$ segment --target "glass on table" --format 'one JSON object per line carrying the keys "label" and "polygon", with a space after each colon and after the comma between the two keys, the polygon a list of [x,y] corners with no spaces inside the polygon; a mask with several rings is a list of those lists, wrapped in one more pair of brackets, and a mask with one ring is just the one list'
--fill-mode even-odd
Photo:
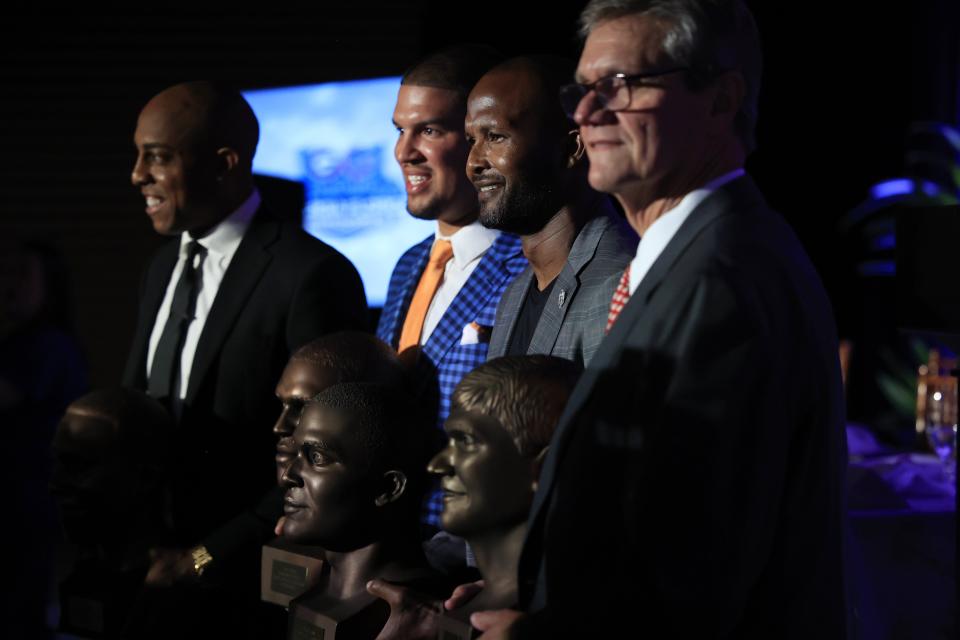
{"label": "glass on table", "polygon": [[944,473],[951,483],[955,482],[957,441],[957,379],[950,376],[933,376],[927,375],[926,381],[924,415],[924,429],[929,445],[937,455],[943,465]]}

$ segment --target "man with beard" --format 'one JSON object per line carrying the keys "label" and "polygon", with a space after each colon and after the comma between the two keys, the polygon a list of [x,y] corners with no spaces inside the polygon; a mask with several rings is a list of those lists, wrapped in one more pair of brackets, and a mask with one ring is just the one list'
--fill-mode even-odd
{"label": "man with beard", "polygon": [[560,88],[572,75],[574,65],[558,57],[517,57],[498,66],[482,77],[470,94],[465,129],[471,146],[467,171],[480,197],[480,219],[484,226],[519,234],[530,266],[508,286],[499,305],[488,357],[505,355],[550,354],[587,365],[605,334],[608,306],[619,277],[635,252],[636,238],[614,214],[606,198],[589,188],[583,145],[575,125],[564,114],[557,97]]}
{"label": "man with beard", "polygon": [[[391,277],[387,296],[376,335],[402,353],[405,360],[416,365],[419,397],[438,397],[437,428],[441,427],[449,411],[449,395],[462,376],[485,361],[496,307],[506,285],[526,266],[518,237],[484,228],[477,220],[478,206],[477,195],[464,172],[469,149],[463,131],[467,95],[478,78],[501,59],[496,52],[480,46],[460,46],[436,53],[409,70],[402,79],[393,118],[399,134],[394,153],[403,173],[409,212],[416,218],[436,220],[436,232],[410,249],[400,258]],[[436,493],[425,518],[429,525],[439,525],[440,504]]]}

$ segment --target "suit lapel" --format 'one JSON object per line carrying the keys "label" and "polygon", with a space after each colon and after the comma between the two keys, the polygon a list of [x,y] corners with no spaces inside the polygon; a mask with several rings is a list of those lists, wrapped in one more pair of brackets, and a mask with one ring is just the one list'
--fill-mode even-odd
{"label": "suit lapel", "polygon": [[160,250],[152,266],[148,270],[140,307],[142,316],[132,343],[131,352],[134,356],[128,364],[123,383],[145,389],[147,382],[146,367],[150,337],[156,322],[157,315],[178,259],[180,243],[178,239],[165,244]]}
{"label": "suit lapel", "polygon": [[195,399],[197,392],[252,291],[272,259],[267,247],[276,240],[279,234],[279,223],[264,216],[262,207],[252,221],[234,255],[220,285],[200,337],[195,354],[185,402],[189,405]]}
{"label": "suit lapel", "polygon": [[551,293],[551,298],[546,303],[527,351],[528,354],[548,354],[552,353],[568,310],[580,286],[579,275],[593,258],[607,224],[607,219],[604,214],[589,221],[581,230],[574,242],[562,271],[557,277]]}
{"label": "suit lapel", "polygon": [[484,254],[480,262],[452,302],[423,347],[423,352],[435,363],[440,362],[446,353],[460,340],[464,326],[476,320],[493,295],[503,287],[504,281],[512,275],[505,263],[507,259],[520,252],[519,242],[516,237],[501,233],[490,248]]}
{"label": "suit lapel", "polygon": [[753,182],[748,176],[743,176],[717,190],[696,207],[655,261],[623,309],[609,336],[603,341],[617,345],[623,340],[622,335],[634,323],[674,265],[704,228],[720,216],[731,211],[735,208],[741,210],[763,203],[763,199]]}
{"label": "suit lapel", "polygon": [[572,299],[579,287],[579,281],[568,262],[555,280],[550,299],[546,301],[532,338],[528,347],[527,354],[551,354]]}
{"label": "suit lapel", "polygon": [[505,293],[497,305],[503,309],[503,315],[508,319],[503,331],[494,330],[489,349],[490,357],[502,355],[506,353],[515,330],[524,301],[534,280],[532,268],[528,267],[516,278],[515,285]]}
{"label": "suit lapel", "polygon": [[387,325],[391,329],[386,341],[394,347],[398,345],[404,319],[408,308],[429,258],[430,251],[435,237],[432,235],[414,247],[407,269],[406,276],[401,286],[401,293],[389,310],[383,311],[391,317]]}
{"label": "suit lapel", "polygon": [[677,261],[703,229],[719,217],[736,209],[745,209],[764,201],[749,176],[744,176],[718,189],[697,206],[663,250],[621,312],[609,335],[604,338],[593,360],[577,384],[559,422],[540,476],[540,489],[536,493],[529,520],[530,532],[542,517],[543,507],[552,491],[556,470],[578,413],[592,393],[598,374],[615,364],[636,320]]}

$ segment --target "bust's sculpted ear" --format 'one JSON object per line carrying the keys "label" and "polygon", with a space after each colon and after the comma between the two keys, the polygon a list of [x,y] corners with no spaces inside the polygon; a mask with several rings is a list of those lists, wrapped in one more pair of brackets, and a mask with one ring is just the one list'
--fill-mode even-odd
{"label": "bust's sculpted ear", "polygon": [[404,494],[407,483],[407,477],[402,471],[396,470],[390,470],[383,473],[383,491],[375,499],[376,506],[383,506],[389,503],[397,500]]}

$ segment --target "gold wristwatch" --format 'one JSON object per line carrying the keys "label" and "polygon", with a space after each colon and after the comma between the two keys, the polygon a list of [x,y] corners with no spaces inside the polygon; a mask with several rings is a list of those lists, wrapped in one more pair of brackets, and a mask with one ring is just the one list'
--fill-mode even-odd
{"label": "gold wristwatch", "polygon": [[213,561],[213,559],[206,547],[202,545],[190,549],[190,551],[193,561],[194,571],[197,577],[201,577],[207,568]]}

